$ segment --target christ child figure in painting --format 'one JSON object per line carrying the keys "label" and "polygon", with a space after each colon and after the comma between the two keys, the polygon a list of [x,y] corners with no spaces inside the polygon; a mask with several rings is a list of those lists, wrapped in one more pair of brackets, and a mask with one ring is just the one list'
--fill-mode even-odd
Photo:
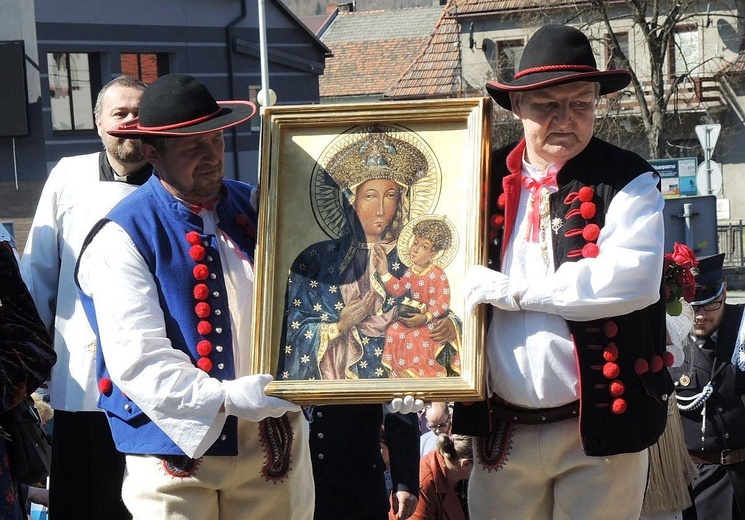
{"label": "christ child figure in painting", "polygon": [[404,298],[398,306],[397,319],[390,324],[387,330],[382,364],[390,370],[391,377],[444,377],[460,371],[460,362],[458,354],[450,355],[443,351],[446,344],[432,340],[431,333],[438,319],[447,314],[450,306],[450,289],[447,276],[442,268],[433,262],[452,246],[453,240],[451,231],[445,219],[435,216],[418,221],[414,226],[412,239],[408,251],[410,266],[399,279],[389,272],[386,251],[379,246],[375,247],[373,260],[377,273],[384,285],[388,295],[397,298]]}

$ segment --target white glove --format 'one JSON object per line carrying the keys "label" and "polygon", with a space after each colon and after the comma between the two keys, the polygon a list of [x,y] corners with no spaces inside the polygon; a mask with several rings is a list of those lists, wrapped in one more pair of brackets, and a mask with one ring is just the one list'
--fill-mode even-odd
{"label": "white glove", "polygon": [[403,398],[395,398],[389,403],[385,405],[387,410],[392,413],[399,413],[404,414],[418,412],[424,408],[424,401],[420,399],[416,399],[411,395],[407,395]]}
{"label": "white glove", "polygon": [[684,360],[684,351],[682,347],[692,331],[693,324],[692,311],[689,304],[684,302],[683,310],[680,315],[676,316],[666,315],[666,329],[670,342],[667,346],[667,350],[672,353],[674,358],[673,367],[677,367],[681,366]]}
{"label": "white glove", "polygon": [[468,268],[464,281],[464,291],[466,299],[466,308],[469,313],[474,314],[478,304],[488,303],[500,309],[508,311],[516,311],[521,309],[515,296],[518,292],[510,290],[510,280],[507,275],[481,265],[473,265]]}
{"label": "white glove", "polygon": [[264,389],[273,379],[272,375],[264,374],[245,376],[235,380],[223,381],[223,387],[226,393],[225,402],[225,413],[254,422],[258,422],[268,417],[279,417],[288,412],[300,412],[300,406],[283,399],[266,395]]}

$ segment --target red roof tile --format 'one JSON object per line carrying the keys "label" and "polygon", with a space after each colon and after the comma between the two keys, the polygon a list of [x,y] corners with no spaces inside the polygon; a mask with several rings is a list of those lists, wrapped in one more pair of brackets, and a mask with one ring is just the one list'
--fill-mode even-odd
{"label": "red roof tile", "polygon": [[459,94],[461,71],[459,43],[459,25],[455,19],[447,16],[448,10],[453,1],[444,9],[432,35],[421,53],[398,80],[385,93],[385,98],[413,98],[436,97],[451,97]]}
{"label": "red roof tile", "polygon": [[324,75],[319,78],[320,97],[327,97],[365,95],[382,95],[417,57],[427,40],[425,36],[422,38],[395,39],[384,41],[370,41],[340,42],[332,44],[333,58],[327,58]]}

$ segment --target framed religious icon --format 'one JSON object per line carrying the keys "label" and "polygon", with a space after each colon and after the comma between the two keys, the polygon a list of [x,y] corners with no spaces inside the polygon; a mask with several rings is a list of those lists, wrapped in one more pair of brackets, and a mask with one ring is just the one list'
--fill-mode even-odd
{"label": "framed religious icon", "polygon": [[253,371],[275,375],[266,392],[302,404],[383,402],[409,393],[426,400],[476,400],[484,397],[484,316],[467,314],[462,286],[467,267],[486,260],[485,196],[487,192],[491,104],[486,98],[368,104],[265,107],[263,118],[260,175],[261,193],[255,287]]}

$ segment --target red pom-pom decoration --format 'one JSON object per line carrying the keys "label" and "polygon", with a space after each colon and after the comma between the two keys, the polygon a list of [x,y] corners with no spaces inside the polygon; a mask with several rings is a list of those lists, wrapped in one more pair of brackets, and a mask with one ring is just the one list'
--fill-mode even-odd
{"label": "red pom-pom decoration", "polygon": [[618,349],[616,343],[611,343],[603,350],[603,356],[606,361],[616,361],[618,357]]}
{"label": "red pom-pom decoration", "polygon": [[591,223],[583,228],[582,235],[585,240],[589,242],[595,242],[599,235],[600,229],[598,225],[593,223]]}
{"label": "red pom-pom decoration", "polygon": [[627,409],[627,402],[622,398],[617,398],[612,401],[611,406],[611,412],[617,415],[624,414]]}
{"label": "red pom-pom decoration", "polygon": [[206,284],[200,283],[195,286],[193,292],[194,298],[201,301],[207,299],[209,295],[209,288]]}
{"label": "red pom-pom decoration", "polygon": [[661,357],[655,355],[650,358],[649,362],[649,366],[650,370],[652,373],[656,373],[660,371],[663,367],[664,366],[663,361]]}
{"label": "red pom-pom decoration", "polygon": [[609,393],[614,397],[619,397],[625,393],[625,385],[619,380],[615,380],[610,383],[609,388]]}
{"label": "red pom-pom decoration", "polygon": [[634,368],[636,374],[641,375],[646,374],[649,370],[649,363],[644,358],[640,358],[635,361]]}
{"label": "red pom-pom decoration", "polygon": [[209,271],[208,267],[204,264],[197,264],[193,269],[193,274],[194,278],[201,281],[206,279],[209,275]]}
{"label": "red pom-pom decoration", "polygon": [[198,302],[195,307],[195,311],[196,315],[200,318],[205,318],[209,316],[211,312],[211,306],[205,302]]}
{"label": "red pom-pom decoration", "polygon": [[201,237],[199,233],[195,231],[191,231],[186,234],[186,239],[188,243],[192,245],[196,245],[200,244],[201,240]]}
{"label": "red pom-pom decoration", "polygon": [[592,200],[594,196],[594,192],[593,188],[585,186],[579,189],[578,193],[579,200],[583,202],[588,202]]}
{"label": "red pom-pom decoration", "polygon": [[210,322],[202,320],[197,325],[197,330],[199,334],[205,336],[211,333],[212,329],[212,326]]}
{"label": "red pom-pom decoration", "polygon": [[603,366],[603,374],[606,379],[616,379],[620,374],[620,369],[619,365],[613,362],[606,362]]}
{"label": "red pom-pom decoration", "polygon": [[589,202],[583,202],[580,207],[580,213],[583,218],[587,220],[594,218],[596,211],[596,204]]}
{"label": "red pom-pom decoration", "polygon": [[100,393],[106,396],[110,395],[113,389],[113,385],[112,381],[108,378],[101,378],[98,382],[98,389]]}
{"label": "red pom-pom decoration", "polygon": [[488,237],[489,241],[493,241],[498,238],[499,234],[500,234],[499,230],[495,229],[489,229],[488,232]]}
{"label": "red pom-pom decoration", "polygon": [[506,195],[505,193],[501,193],[498,197],[497,199],[497,203],[498,207],[503,208],[505,207],[506,203]]}
{"label": "red pom-pom decoration", "polygon": [[244,227],[250,224],[250,221],[248,217],[244,214],[236,214],[235,218],[235,222],[238,226],[243,227]]}
{"label": "red pom-pom decoration", "polygon": [[599,247],[594,243],[588,243],[583,246],[582,251],[582,256],[585,258],[596,258],[599,253]]}
{"label": "red pom-pom decoration", "polygon": [[500,229],[504,224],[504,216],[501,214],[494,214],[490,217],[489,222],[489,226],[493,229]]}
{"label": "red pom-pom decoration", "polygon": [[203,246],[196,244],[198,245],[192,245],[189,252],[190,257],[195,261],[198,262],[202,261],[206,255],[206,251]]}
{"label": "red pom-pom decoration", "polygon": [[673,366],[674,362],[674,356],[672,352],[666,351],[662,354],[662,356],[663,362],[666,367],[670,367]]}
{"label": "red pom-pom decoration", "polygon": [[608,320],[603,325],[603,333],[606,338],[615,338],[618,333],[618,326],[615,321]]}
{"label": "red pom-pom decoration", "polygon": [[201,356],[207,356],[211,353],[213,348],[211,342],[207,340],[200,340],[197,344],[196,349],[197,353]]}
{"label": "red pom-pom decoration", "polygon": [[197,367],[201,369],[206,372],[210,372],[211,371],[213,367],[213,363],[212,362],[209,358],[205,357],[201,357],[197,362]]}

